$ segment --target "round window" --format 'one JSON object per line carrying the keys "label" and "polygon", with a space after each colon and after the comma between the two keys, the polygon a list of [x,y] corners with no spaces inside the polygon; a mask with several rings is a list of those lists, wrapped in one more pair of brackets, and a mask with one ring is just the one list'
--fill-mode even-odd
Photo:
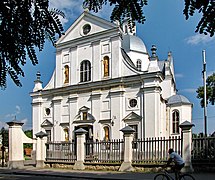
{"label": "round window", "polygon": [[132,107],[132,108],[137,106],[137,100],[135,99],[131,99],[129,102],[130,107]]}
{"label": "round window", "polygon": [[45,109],[46,115],[50,115],[50,109],[48,108]]}
{"label": "round window", "polygon": [[85,24],[83,27],[83,34],[86,35],[90,32],[91,28],[92,27],[88,24]]}

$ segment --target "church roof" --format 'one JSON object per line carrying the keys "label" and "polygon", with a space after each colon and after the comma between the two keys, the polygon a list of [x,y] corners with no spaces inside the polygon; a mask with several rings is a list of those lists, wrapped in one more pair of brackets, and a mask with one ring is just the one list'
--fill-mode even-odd
{"label": "church roof", "polygon": [[128,34],[124,36],[123,39],[123,48],[124,48],[126,52],[131,51],[135,51],[143,53],[147,53],[147,50],[145,45],[143,41],[138,37],[134,35],[133,35]]}
{"label": "church roof", "polygon": [[158,61],[158,65],[160,70],[163,71],[164,69],[165,62],[163,61]]}
{"label": "church roof", "polygon": [[192,104],[187,98],[182,95],[174,95],[170,97],[169,97],[167,101],[168,106],[169,105],[174,104],[180,104],[178,103],[183,104]]}

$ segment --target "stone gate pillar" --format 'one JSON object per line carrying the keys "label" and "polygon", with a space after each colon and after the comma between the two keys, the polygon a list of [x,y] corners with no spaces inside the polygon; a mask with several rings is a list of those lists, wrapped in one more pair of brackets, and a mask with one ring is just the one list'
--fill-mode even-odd
{"label": "stone gate pillar", "polygon": [[36,138],[37,138],[36,143],[36,167],[44,167],[44,163],[46,156],[46,148],[45,144],[47,140],[47,139],[43,137],[46,137],[48,135],[44,132],[40,131],[39,133],[35,134]]}
{"label": "stone gate pillar", "polygon": [[182,133],[182,158],[184,159],[185,163],[185,165],[183,169],[182,168],[182,172],[192,172],[194,171],[192,166],[191,159],[191,155],[192,145],[191,147],[192,141],[192,132],[191,130],[194,125],[195,124],[193,124],[188,121],[186,121],[179,125],[180,129],[181,127]]}
{"label": "stone gate pillar", "polygon": [[125,127],[119,131],[122,131],[124,134],[124,159],[123,163],[122,163],[120,168],[119,171],[134,171],[134,168],[132,166],[132,147],[133,135],[134,137],[133,132],[134,134],[135,130],[129,126],[127,126]]}
{"label": "stone gate pillar", "polygon": [[87,132],[87,131],[81,128],[75,131],[75,133],[77,138],[76,149],[77,150],[76,153],[77,159],[74,166],[74,169],[78,170],[82,170],[85,169],[84,163],[85,153],[85,135]]}
{"label": "stone gate pillar", "polygon": [[9,158],[8,167],[11,168],[20,168],[24,167],[24,155],[23,146],[22,135],[23,131],[22,130],[22,126],[24,123],[19,122],[15,121],[7,122],[8,126],[9,124]]}

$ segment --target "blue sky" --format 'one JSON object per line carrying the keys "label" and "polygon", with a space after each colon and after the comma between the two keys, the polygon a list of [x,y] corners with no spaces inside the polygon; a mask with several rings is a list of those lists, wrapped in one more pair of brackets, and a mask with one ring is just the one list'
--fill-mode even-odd
{"label": "blue sky", "polygon": [[[186,21],[183,15],[184,1],[182,0],[164,0],[160,1],[154,0],[150,0],[148,4],[144,9],[144,13],[146,17],[146,21],[144,25],[140,24],[137,25],[137,34],[144,42],[149,52],[154,43],[157,47],[157,54],[161,60],[166,59],[168,51],[172,51],[174,62],[178,93],[187,97],[193,104],[193,122],[195,125],[193,132],[200,132],[204,131],[203,110],[200,106],[199,101],[196,97],[196,89],[203,84],[202,75],[202,50],[206,49],[207,72],[207,76],[215,72],[215,55],[214,51],[215,45],[215,37],[212,38],[208,36],[196,34],[195,32],[195,28],[200,17],[198,14]],[[13,82],[8,78],[7,86],[6,90],[0,90],[0,127],[7,127],[5,123],[12,120],[16,117],[18,121],[24,122],[24,129],[31,129],[32,125],[31,116],[31,98],[29,94],[33,89],[37,71],[41,72],[41,78],[44,87],[48,83],[55,67],[55,51],[50,42],[46,42],[45,48],[43,52],[38,52],[39,64],[34,67],[29,61],[24,67],[25,77],[21,79],[23,86],[20,88],[15,86]],[[83,11],[82,6],[82,1],[70,0],[51,0],[51,6],[64,11],[66,15],[66,19],[63,19],[65,31]],[[215,115],[214,106],[209,105],[207,109],[208,113],[208,133],[211,133],[215,131]],[[97,13],[98,16],[109,19],[110,15],[110,7],[105,7],[101,12]]]}

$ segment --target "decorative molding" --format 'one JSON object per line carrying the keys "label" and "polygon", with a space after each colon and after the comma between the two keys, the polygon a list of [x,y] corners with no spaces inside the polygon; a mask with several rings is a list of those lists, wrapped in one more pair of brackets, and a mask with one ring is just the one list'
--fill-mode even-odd
{"label": "decorative molding", "polygon": [[74,123],[72,124],[81,124],[92,123],[92,124],[96,121],[94,120],[77,120],[72,122]]}
{"label": "decorative molding", "polygon": [[99,120],[98,123],[104,124],[108,123],[109,125],[111,123],[111,119],[101,119],[103,120]]}

